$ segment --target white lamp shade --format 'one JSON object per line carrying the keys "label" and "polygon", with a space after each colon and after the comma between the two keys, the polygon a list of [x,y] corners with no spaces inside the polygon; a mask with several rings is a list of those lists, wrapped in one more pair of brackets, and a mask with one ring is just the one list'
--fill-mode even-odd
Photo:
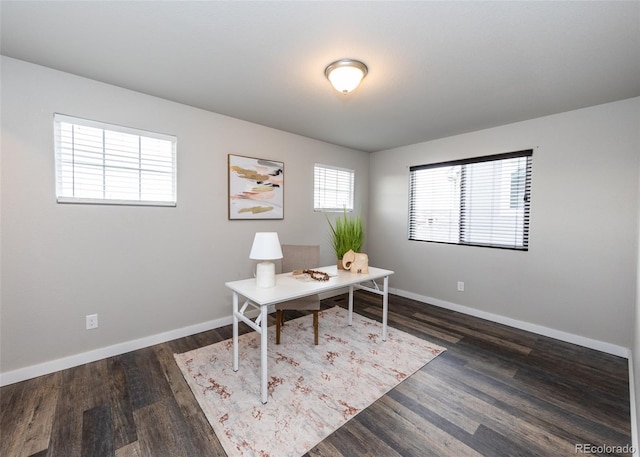
{"label": "white lamp shade", "polygon": [[277,232],[256,232],[254,240],[250,253],[250,259],[259,260],[266,260],[281,259],[283,256]]}

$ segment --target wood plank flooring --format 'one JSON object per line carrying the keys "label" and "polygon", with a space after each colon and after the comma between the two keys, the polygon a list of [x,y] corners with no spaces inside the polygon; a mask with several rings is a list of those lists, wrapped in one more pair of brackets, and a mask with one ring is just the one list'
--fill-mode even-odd
{"label": "wood plank flooring", "polygon": [[[307,457],[398,456],[553,456],[576,455],[576,445],[631,446],[627,360],[393,295],[389,301],[389,325],[446,347],[446,351],[309,451]],[[172,355],[231,338],[231,325],[0,388],[0,457],[177,457],[222,456],[226,455],[175,363]],[[363,292],[356,292],[355,312],[380,321],[381,313],[380,297]],[[347,295],[324,300],[323,307],[347,305]],[[629,455],[610,447],[597,455]],[[242,323],[241,333],[250,330]]]}

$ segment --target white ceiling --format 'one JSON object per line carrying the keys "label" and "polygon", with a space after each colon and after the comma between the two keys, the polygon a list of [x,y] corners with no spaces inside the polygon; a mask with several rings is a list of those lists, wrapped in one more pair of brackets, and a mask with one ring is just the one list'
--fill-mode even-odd
{"label": "white ceiling", "polygon": [[[640,1],[507,1],[503,2],[355,1],[203,1],[1,1],[1,54],[290,132],[366,151],[382,150],[640,95]],[[358,89],[346,97],[335,91],[323,75],[326,65],[339,58],[355,58],[367,63],[370,72]]]}

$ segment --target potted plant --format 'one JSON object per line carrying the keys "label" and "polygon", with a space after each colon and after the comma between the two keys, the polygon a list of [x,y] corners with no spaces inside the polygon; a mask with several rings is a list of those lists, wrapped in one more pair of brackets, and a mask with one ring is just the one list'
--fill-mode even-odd
{"label": "potted plant", "polygon": [[336,218],[333,225],[327,216],[327,218],[330,228],[330,241],[337,257],[337,264],[339,269],[343,269],[342,262],[342,258],[347,251],[352,250],[357,253],[361,251],[364,240],[364,233],[362,219],[360,215],[356,216],[348,216],[346,209],[342,215]]}

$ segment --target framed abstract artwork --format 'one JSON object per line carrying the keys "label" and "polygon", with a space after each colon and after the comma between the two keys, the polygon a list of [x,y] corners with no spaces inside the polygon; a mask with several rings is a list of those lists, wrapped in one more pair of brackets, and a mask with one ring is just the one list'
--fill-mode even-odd
{"label": "framed abstract artwork", "polygon": [[229,188],[228,219],[235,220],[284,219],[284,164],[281,162],[228,154],[228,184]]}

